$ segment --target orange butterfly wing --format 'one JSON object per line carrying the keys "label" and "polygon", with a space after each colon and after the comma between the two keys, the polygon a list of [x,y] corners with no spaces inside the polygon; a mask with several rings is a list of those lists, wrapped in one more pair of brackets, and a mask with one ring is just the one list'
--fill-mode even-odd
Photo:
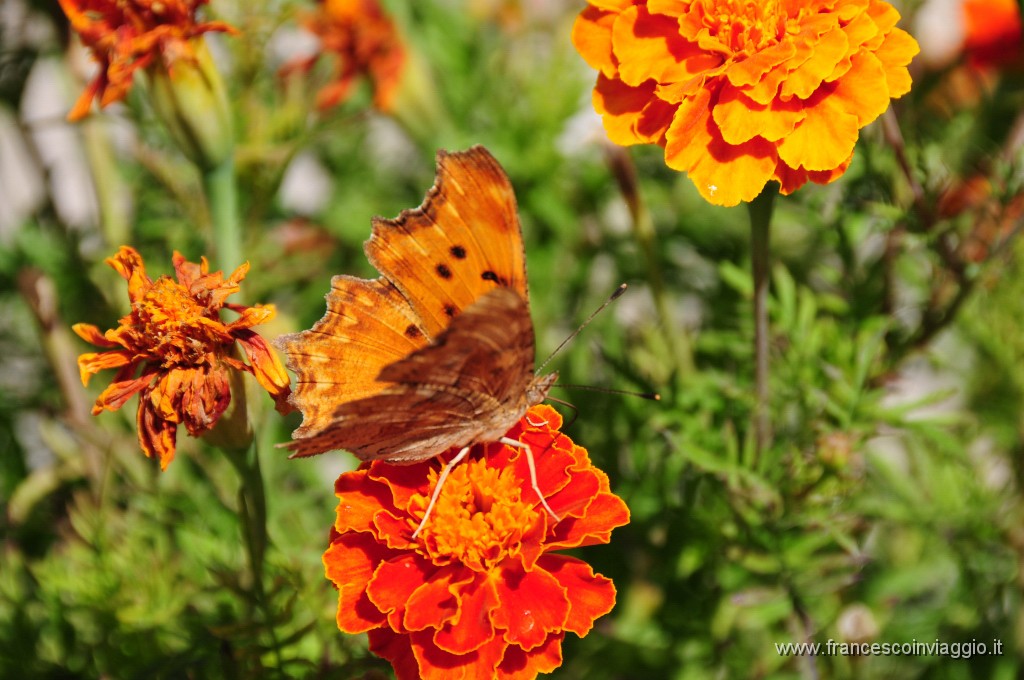
{"label": "orange butterfly wing", "polygon": [[431,457],[451,447],[500,437],[529,407],[542,399],[555,376],[533,379],[534,340],[527,300],[525,258],[513,191],[510,182],[495,159],[481,146],[462,153],[438,153],[438,177],[420,208],[404,211],[394,220],[376,219],[365,252],[383,276],[373,281],[341,276],[333,278],[327,313],[311,330],[282,337],[280,344],[299,379],[291,399],[305,417],[287,447],[300,457],[335,449],[347,449],[362,458],[406,463]]}

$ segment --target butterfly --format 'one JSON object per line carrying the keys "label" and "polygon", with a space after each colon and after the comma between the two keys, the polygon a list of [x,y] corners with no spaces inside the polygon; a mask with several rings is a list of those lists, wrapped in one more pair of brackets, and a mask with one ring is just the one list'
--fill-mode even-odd
{"label": "butterfly", "polygon": [[287,448],[300,458],[342,448],[365,460],[412,465],[458,447],[459,453],[444,468],[414,538],[424,526],[446,476],[476,443],[499,442],[525,449],[535,492],[547,511],[557,520],[538,488],[530,447],[504,436],[530,407],[543,401],[558,374],[534,375],[535,340],[529,309],[524,245],[512,185],[501,166],[485,148],[478,145],[462,153],[438,152],[436,181],[418,208],[402,211],[396,219],[375,218],[364,252],[381,277],[370,280],[344,275],[333,276],[325,316],[309,330],[281,337],[278,342],[298,380],[290,400],[304,415]]}

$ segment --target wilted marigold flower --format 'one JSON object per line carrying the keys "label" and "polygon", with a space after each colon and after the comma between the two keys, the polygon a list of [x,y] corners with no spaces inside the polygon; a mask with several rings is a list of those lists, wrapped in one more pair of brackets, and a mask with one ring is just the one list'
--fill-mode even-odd
{"label": "wilted marigold flower", "polygon": [[[140,393],[137,421],[140,445],[147,456],[159,459],[162,470],[174,459],[177,426],[182,423],[191,436],[198,437],[212,428],[231,403],[228,370],[246,371],[254,375],[261,386],[273,396],[280,412],[288,412],[289,378],[277,356],[251,327],[269,320],[276,314],[272,305],[245,306],[226,302],[226,298],[237,292],[249,268],[247,263],[237,268],[226,280],[222,272],[211,273],[205,256],[200,264],[188,262],[176,251],[172,258],[178,281],[166,276],[150,280],[138,251],[123,245],[115,256],[106,260],[127,282],[132,311],[121,319],[119,327],[101,333],[95,325],[78,323],[72,329],[86,341],[113,351],[81,354],[78,361],[83,384],[87,384],[91,375],[108,368],[119,368],[111,384],[100,394],[93,408],[94,416],[105,410],[118,410],[133,394]],[[237,312],[240,318],[226,323],[219,318],[222,307]],[[249,359],[249,365],[236,357],[236,341]]]}
{"label": "wilted marigold flower", "polygon": [[561,520],[555,523],[534,492],[524,451],[501,444],[476,445],[467,460],[454,467],[419,538],[412,540],[439,475],[436,459],[404,467],[375,462],[343,475],[335,483],[339,504],[330,545],[323,558],[327,576],[339,588],[338,627],[348,633],[368,632],[371,650],[391,662],[399,680],[448,680],[452,678],[534,678],[561,665],[561,642],[567,630],[584,637],[596,619],[613,609],[615,587],[586,563],[555,551],[609,542],[611,529],[628,523],[628,509],[609,489],[607,475],[592,466],[585,450],[557,431],[562,419],[550,406],[534,406],[507,435],[528,444],[535,454],[540,491]]}
{"label": "wilted marigold flower", "polygon": [[58,0],[74,31],[78,33],[100,66],[98,74],[79,98],[68,117],[72,122],[88,115],[92,100],[98,96],[101,108],[124,98],[131,86],[135,71],[146,68],[159,61],[168,71],[179,60],[195,62],[197,57],[190,40],[210,31],[235,32],[234,28],[223,22],[197,22],[196,13],[199,6],[207,4],[209,0]]}
{"label": "wilted marigold flower", "polygon": [[[323,109],[338,105],[348,97],[358,77],[364,74],[372,81],[374,104],[381,111],[390,112],[403,77],[407,56],[405,48],[393,21],[376,0],[320,0],[316,12],[306,20],[306,27],[321,40],[322,52],[334,55],[338,59],[337,74],[334,81],[318,93],[317,106]],[[300,64],[301,69],[311,67],[314,59]]]}
{"label": "wilted marigold flower", "polygon": [[572,41],[588,63],[600,71],[592,99],[612,142],[623,145],[653,143],[663,146],[668,167],[686,172],[706,201],[724,206],[754,199],[771,179],[780,182],[782,193],[791,193],[809,180],[822,184],[833,181],[847,169],[860,130],[886,110],[890,99],[900,97],[911,88],[907,66],[919,49],[913,37],[895,26],[900,16],[888,3],[877,0],[591,0],[577,19]]}

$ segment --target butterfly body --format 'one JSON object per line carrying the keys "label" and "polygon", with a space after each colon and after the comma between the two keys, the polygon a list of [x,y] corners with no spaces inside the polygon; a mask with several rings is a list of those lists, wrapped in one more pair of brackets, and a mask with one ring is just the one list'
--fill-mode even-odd
{"label": "butterfly body", "polygon": [[299,380],[291,398],[304,417],[287,448],[300,458],[336,449],[348,450],[363,460],[381,460],[401,464],[429,459],[451,448],[500,440],[530,407],[544,400],[557,375],[534,376],[534,332],[529,312],[524,252],[514,195],[508,178],[493,157],[480,146],[461,153],[438,152],[438,179],[419,208],[402,212],[395,220],[376,219],[365,252],[382,276],[372,280],[337,275],[327,296],[327,314],[310,330],[282,337],[279,342]]}

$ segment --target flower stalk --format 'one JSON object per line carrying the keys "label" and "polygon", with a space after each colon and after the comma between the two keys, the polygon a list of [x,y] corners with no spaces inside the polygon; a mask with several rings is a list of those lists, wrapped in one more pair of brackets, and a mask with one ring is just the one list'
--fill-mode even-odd
{"label": "flower stalk", "polygon": [[772,182],[748,205],[751,228],[751,245],[753,293],[755,378],[755,410],[754,417],[755,451],[758,456],[769,446],[771,439],[771,423],[769,409],[769,328],[767,306],[767,296],[770,265],[770,227],[778,185]]}
{"label": "flower stalk", "polygon": [[226,270],[239,266],[243,263],[242,233],[238,212],[238,204],[237,189],[233,157],[229,155],[217,166],[202,172],[202,182],[209,209],[213,232],[213,244],[218,263]]}

